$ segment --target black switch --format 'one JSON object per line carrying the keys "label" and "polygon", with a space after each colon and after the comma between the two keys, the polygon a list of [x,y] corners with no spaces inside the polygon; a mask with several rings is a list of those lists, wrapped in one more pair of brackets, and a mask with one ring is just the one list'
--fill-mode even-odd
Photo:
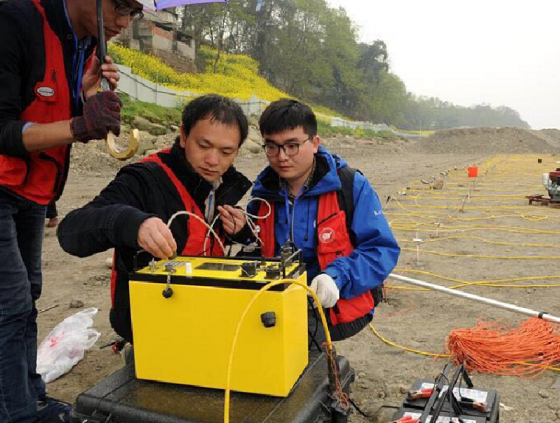
{"label": "black switch", "polygon": [[265,328],[270,328],[275,326],[276,324],[276,317],[275,312],[266,312],[262,314],[261,315],[261,320]]}
{"label": "black switch", "polygon": [[241,264],[241,269],[242,271],[241,276],[246,277],[254,277],[257,273],[257,267],[258,263],[256,262],[245,262]]}

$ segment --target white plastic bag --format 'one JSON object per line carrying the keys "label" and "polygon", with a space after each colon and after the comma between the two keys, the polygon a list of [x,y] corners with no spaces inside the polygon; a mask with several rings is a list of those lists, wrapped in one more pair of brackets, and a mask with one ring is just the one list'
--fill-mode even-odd
{"label": "white plastic bag", "polygon": [[66,373],[84,357],[84,352],[93,346],[101,334],[94,329],[90,329],[93,323],[93,316],[98,312],[98,308],[88,308],[65,319],[54,328],[46,337],[40,345],[38,350],[37,367],[37,372],[42,375],[43,380],[47,383],[51,382]]}

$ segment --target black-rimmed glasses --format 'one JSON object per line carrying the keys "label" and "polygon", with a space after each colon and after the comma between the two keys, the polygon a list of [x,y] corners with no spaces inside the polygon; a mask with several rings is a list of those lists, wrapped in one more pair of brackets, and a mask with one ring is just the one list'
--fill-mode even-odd
{"label": "black-rimmed glasses", "polygon": [[111,0],[115,5],[115,11],[122,16],[130,16],[131,20],[137,19],[141,19],[145,16],[141,8],[132,8],[126,1],[120,0]]}
{"label": "black-rimmed glasses", "polygon": [[287,157],[291,157],[297,155],[299,152],[300,146],[307,142],[315,137],[310,137],[300,142],[289,142],[282,145],[275,143],[271,141],[266,141],[262,147],[268,157],[275,157],[279,155],[281,149]]}

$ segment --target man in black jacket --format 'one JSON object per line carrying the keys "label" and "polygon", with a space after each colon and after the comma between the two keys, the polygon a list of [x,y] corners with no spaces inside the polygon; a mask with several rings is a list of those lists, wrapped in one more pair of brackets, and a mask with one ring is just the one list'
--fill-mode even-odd
{"label": "man in black jacket", "polygon": [[[115,247],[112,282],[113,304],[110,314],[111,323],[116,332],[126,340],[132,342],[129,295],[129,273],[133,270],[135,253],[141,248],[157,258],[166,259],[176,252],[183,255],[221,255],[225,253],[213,237],[208,237],[208,229],[199,219],[211,224],[218,217],[215,228],[220,236],[237,234],[246,224],[244,215],[225,214],[222,218],[219,212],[236,204],[250,188],[251,182],[233,167],[233,162],[248,133],[247,119],[238,105],[231,100],[214,94],[197,98],[187,105],[183,112],[180,137],[170,149],[163,150],[137,163],[124,167],[110,184],[90,203],[68,214],[59,225],[58,236],[61,247],[70,254],[85,257]],[[168,229],[167,223],[174,214],[186,210],[199,217],[177,216]],[[138,263],[142,266],[148,265],[148,257]]]}
{"label": "man in black jacket", "polygon": [[[47,397],[41,376],[36,372],[37,338],[37,310],[35,304],[42,290],[41,255],[46,205],[60,197],[66,179],[71,144],[76,141],[84,142],[105,137],[109,131],[119,134],[121,101],[114,92],[96,93],[103,75],[115,89],[119,79],[117,67],[106,57],[103,66],[92,54],[96,43],[97,27],[95,0],[14,0],[0,3],[0,422],[30,423],[68,421],[69,406]],[[142,6],[134,0],[103,0],[106,37],[111,38],[129,25],[132,18],[141,15]]]}

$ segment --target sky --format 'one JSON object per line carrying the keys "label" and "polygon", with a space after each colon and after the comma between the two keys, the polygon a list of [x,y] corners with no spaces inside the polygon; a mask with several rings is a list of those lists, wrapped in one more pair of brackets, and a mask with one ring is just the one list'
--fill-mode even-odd
{"label": "sky", "polygon": [[533,129],[560,128],[560,0],[330,0],[326,1],[333,7],[343,7],[359,28],[360,42],[371,43],[377,39],[385,41],[388,49],[391,71],[401,78],[409,91],[415,94],[438,98],[462,106],[470,106],[484,103],[496,107],[504,105],[517,110]]}

